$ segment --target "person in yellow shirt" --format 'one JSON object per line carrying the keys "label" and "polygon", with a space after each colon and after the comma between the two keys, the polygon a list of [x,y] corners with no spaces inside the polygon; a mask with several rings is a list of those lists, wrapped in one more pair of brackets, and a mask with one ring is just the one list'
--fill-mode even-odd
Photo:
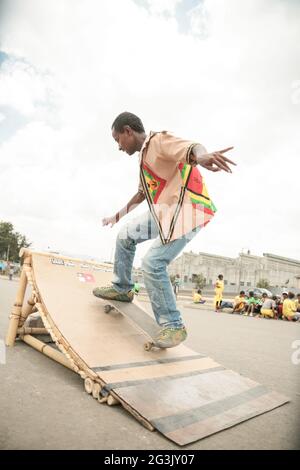
{"label": "person in yellow shirt", "polygon": [[198,303],[202,304],[205,303],[205,300],[202,299],[202,293],[200,289],[199,289],[194,293],[193,297],[193,301],[194,303]]}
{"label": "person in yellow shirt", "polygon": [[292,292],[289,292],[288,295],[287,299],[284,300],[283,305],[283,317],[290,321],[294,320],[299,321],[300,319],[300,313],[297,312],[297,307],[294,300],[295,296]]}
{"label": "person in yellow shirt", "polygon": [[215,295],[214,299],[215,311],[218,312],[221,310],[221,305],[223,296],[224,286],[223,275],[221,274],[219,274],[215,284]]}
{"label": "person in yellow shirt", "polygon": [[246,302],[245,292],[244,291],[240,291],[239,295],[235,297],[234,301],[234,305],[232,313],[237,313],[241,314],[244,312],[247,300]]}

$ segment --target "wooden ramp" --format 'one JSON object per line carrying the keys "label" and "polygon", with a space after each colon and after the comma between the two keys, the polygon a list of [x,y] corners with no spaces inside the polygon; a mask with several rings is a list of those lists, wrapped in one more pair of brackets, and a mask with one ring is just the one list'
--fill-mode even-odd
{"label": "wooden ramp", "polygon": [[[85,380],[85,390],[101,403],[120,404],[150,430],[156,429],[179,445],[185,445],[227,428],[286,403],[288,399],[233,371],[226,369],[212,359],[195,352],[184,345],[164,350],[156,349],[148,352],[143,349],[145,338],[126,317],[116,312],[104,313],[105,302],[92,296],[92,291],[95,286],[108,284],[112,278],[112,266],[73,259],[49,253],[39,253],[23,250],[24,265],[16,301],[13,307],[6,344],[12,346],[17,336],[37,349],[75,371]],[[39,311],[45,328],[31,328],[27,326],[34,311]],[[49,333],[56,345],[55,349],[40,341],[33,334]],[[27,284],[32,289],[28,303],[24,303],[24,295]]]}

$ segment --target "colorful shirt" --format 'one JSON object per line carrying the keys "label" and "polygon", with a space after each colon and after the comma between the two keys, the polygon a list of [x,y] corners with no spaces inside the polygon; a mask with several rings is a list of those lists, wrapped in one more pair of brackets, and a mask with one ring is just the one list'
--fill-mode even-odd
{"label": "colorful shirt", "polygon": [[258,303],[258,299],[254,297],[251,297],[247,299],[247,303],[250,305],[252,304],[256,304]]}
{"label": "colorful shirt", "polygon": [[214,215],[216,209],[208,194],[203,178],[195,162],[192,150],[196,143],[176,137],[165,131],[160,132],[151,132],[147,137],[140,152],[140,180],[139,191],[144,193],[151,213],[158,228],[162,243],[166,244],[185,235],[197,227],[204,227]]}

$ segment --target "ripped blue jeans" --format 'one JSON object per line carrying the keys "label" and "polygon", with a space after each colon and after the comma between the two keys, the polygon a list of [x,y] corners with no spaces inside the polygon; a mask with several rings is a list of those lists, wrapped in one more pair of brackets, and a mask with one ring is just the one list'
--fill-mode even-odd
{"label": "ripped blue jeans", "polygon": [[181,315],[176,305],[176,300],[167,271],[167,267],[172,260],[176,257],[187,244],[199,231],[199,226],[186,235],[165,245],[161,242],[156,224],[149,211],[126,224],[120,231],[117,237],[114,264],[114,277],[112,283],[115,289],[119,292],[127,292],[133,288],[134,284],[132,280],[132,268],[137,244],[152,239],[157,238],[152,245],[142,260],[141,268],[143,273],[145,285],[149,296],[153,312],[157,323],[163,327],[173,327],[177,328],[183,326]]}

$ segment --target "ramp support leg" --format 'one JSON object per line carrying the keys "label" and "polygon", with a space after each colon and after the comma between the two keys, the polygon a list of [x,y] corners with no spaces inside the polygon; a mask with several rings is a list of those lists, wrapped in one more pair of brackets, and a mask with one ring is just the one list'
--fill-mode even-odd
{"label": "ramp support leg", "polygon": [[75,371],[75,369],[70,362],[65,356],[64,354],[56,350],[50,346],[34,337],[26,334],[22,338],[23,341],[37,350],[52,359],[68,368],[73,371]]}
{"label": "ramp support leg", "polygon": [[6,346],[14,346],[15,341],[19,324],[20,317],[23,303],[26,289],[27,285],[27,278],[24,267],[23,267],[20,279],[19,285],[15,302],[11,312],[9,326],[6,338]]}
{"label": "ramp support leg", "polygon": [[28,334],[32,335],[36,334],[37,335],[49,335],[49,331],[45,328],[41,327],[26,327],[22,326],[24,327],[19,327],[17,331],[18,335],[24,335]]}

